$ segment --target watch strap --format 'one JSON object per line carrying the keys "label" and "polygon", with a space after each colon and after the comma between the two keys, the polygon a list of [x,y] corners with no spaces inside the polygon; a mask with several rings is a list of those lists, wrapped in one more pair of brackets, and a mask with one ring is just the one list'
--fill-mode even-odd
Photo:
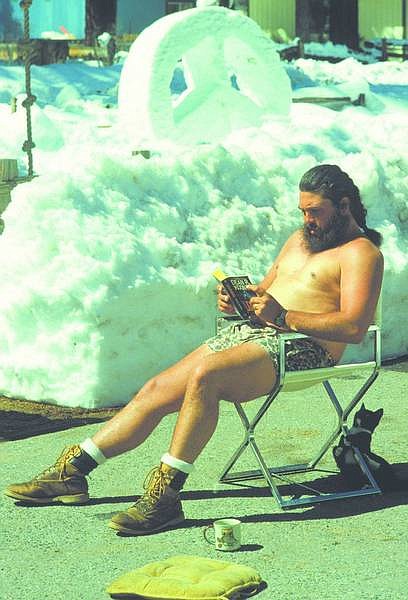
{"label": "watch strap", "polygon": [[274,324],[279,328],[284,329],[288,329],[288,327],[286,323],[286,316],[288,311],[286,309],[282,308],[281,310],[276,316],[274,320]]}

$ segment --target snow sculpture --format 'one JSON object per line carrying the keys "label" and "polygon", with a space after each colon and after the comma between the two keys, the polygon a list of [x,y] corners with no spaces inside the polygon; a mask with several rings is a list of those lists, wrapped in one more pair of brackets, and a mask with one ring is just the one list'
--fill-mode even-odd
{"label": "snow sculpture", "polygon": [[197,8],[201,8],[205,7],[218,5],[218,0],[197,0],[196,4]]}
{"label": "snow sculpture", "polygon": [[[119,87],[119,110],[122,121],[127,130],[140,144],[162,140],[169,140],[183,144],[192,144],[218,141],[234,130],[261,124],[267,115],[286,116],[289,112],[291,99],[290,82],[271,41],[255,22],[239,13],[220,7],[213,6],[186,10],[163,17],[144,30],[132,45],[122,71]],[[170,86],[174,71],[179,61],[181,61],[187,86],[186,90],[176,98],[172,98]],[[234,79],[235,87],[230,83]]]}

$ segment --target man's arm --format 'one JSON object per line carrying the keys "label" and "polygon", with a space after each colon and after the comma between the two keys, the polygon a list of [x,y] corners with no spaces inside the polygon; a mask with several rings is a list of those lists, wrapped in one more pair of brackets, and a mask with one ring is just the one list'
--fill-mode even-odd
{"label": "man's arm", "polygon": [[290,329],[308,335],[331,341],[350,343],[361,343],[373,318],[381,287],[384,265],[383,255],[377,250],[363,240],[358,243],[344,249],[341,257],[340,310],[328,313],[310,313],[289,310],[286,316],[286,322]]}

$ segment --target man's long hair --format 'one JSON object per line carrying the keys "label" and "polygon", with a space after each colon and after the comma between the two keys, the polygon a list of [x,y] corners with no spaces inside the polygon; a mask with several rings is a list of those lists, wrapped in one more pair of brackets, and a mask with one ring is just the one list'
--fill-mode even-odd
{"label": "man's long hair", "polygon": [[359,227],[363,230],[372,243],[379,247],[382,242],[382,235],[378,231],[368,228],[366,222],[367,211],[362,203],[359,190],[347,173],[343,172],[337,165],[323,164],[314,167],[307,171],[302,177],[299,184],[299,190],[319,194],[323,197],[332,201],[335,207],[339,208],[342,198],[347,197],[350,201],[350,209],[351,213]]}

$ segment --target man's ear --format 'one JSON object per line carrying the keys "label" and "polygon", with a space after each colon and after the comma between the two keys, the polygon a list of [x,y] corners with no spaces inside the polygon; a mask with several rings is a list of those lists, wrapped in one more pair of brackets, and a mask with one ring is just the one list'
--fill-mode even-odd
{"label": "man's ear", "polygon": [[339,205],[340,211],[342,214],[346,214],[350,212],[350,201],[348,197],[343,197],[340,201]]}

